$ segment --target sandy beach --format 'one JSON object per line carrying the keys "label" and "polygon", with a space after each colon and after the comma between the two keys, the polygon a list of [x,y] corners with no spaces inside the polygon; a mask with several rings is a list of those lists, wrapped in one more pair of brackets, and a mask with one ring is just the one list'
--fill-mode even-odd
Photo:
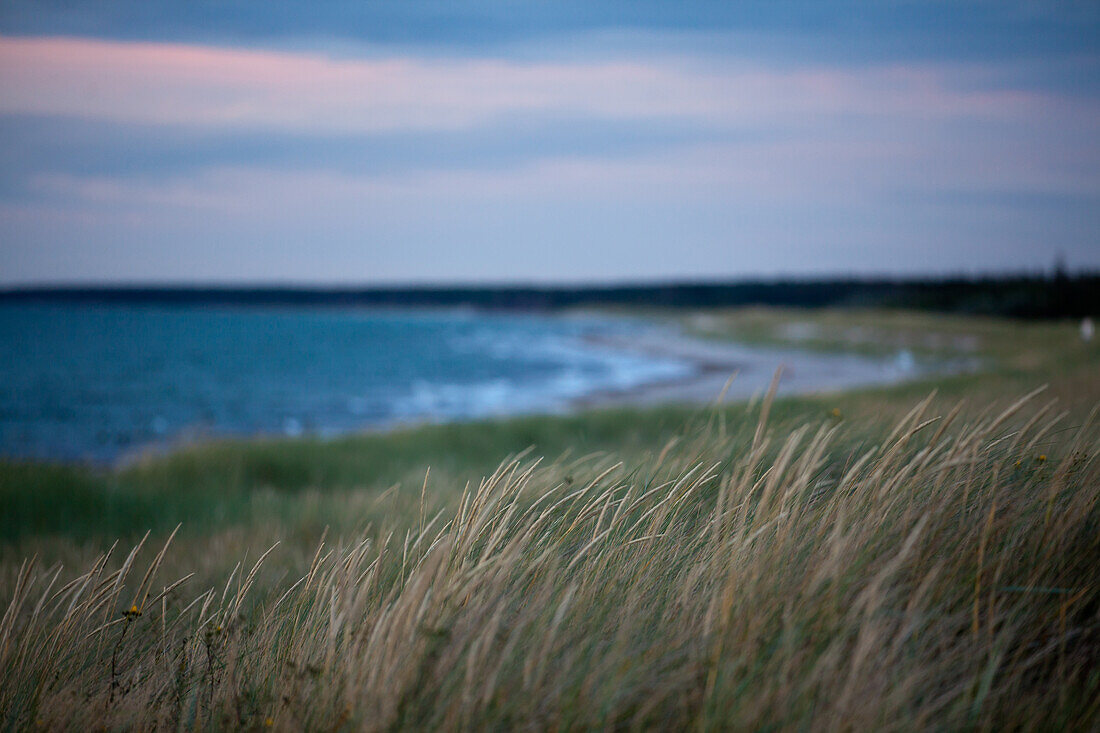
{"label": "sandy beach", "polygon": [[575,403],[578,408],[628,405],[647,406],[675,403],[704,403],[716,400],[727,386],[726,399],[745,399],[766,391],[779,367],[782,371],[778,393],[786,395],[831,392],[860,387],[896,383],[942,369],[917,363],[908,351],[900,351],[893,356],[876,358],[852,354],[816,352],[793,348],[776,348],[697,338],[671,327],[654,330],[631,339],[606,336],[591,339],[594,343],[613,348],[692,362],[694,371],[686,378],[653,383],[630,389],[598,392],[580,399]]}

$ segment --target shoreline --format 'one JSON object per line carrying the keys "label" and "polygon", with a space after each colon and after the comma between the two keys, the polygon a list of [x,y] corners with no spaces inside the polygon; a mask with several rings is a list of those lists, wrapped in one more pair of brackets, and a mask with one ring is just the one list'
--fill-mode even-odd
{"label": "shoreline", "polygon": [[767,390],[778,368],[783,368],[778,393],[783,396],[837,392],[850,389],[894,384],[944,370],[917,364],[907,351],[890,358],[872,357],[848,353],[817,352],[805,349],[750,345],[733,341],[713,341],[697,337],[671,326],[652,331],[634,340],[605,336],[588,339],[596,345],[662,358],[669,358],[691,362],[695,372],[684,377],[652,382],[618,390],[600,390],[575,400],[572,406],[578,409],[623,406],[650,407],[665,404],[704,404],[717,401],[723,393],[726,400],[750,399]]}

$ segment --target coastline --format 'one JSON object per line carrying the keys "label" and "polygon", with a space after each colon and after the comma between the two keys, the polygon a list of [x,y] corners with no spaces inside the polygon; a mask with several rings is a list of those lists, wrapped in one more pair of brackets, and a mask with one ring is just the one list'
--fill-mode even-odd
{"label": "coastline", "polygon": [[691,375],[653,382],[619,390],[601,390],[575,400],[573,406],[579,410],[603,407],[649,407],[664,404],[703,404],[716,401],[724,392],[727,400],[748,399],[767,390],[777,370],[783,368],[778,393],[784,395],[826,393],[861,387],[894,384],[936,371],[915,363],[906,351],[891,358],[877,358],[853,354],[816,352],[804,349],[756,346],[732,341],[705,340],[671,326],[654,330],[632,339],[608,336],[590,337],[589,341],[595,345],[662,358],[671,358],[692,363],[694,369]]}

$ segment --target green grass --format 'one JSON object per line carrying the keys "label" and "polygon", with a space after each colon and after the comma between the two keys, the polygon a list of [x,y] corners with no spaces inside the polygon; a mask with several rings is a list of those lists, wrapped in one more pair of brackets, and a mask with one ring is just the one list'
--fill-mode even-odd
{"label": "green grass", "polygon": [[1076,321],[1042,322],[906,311],[835,309],[806,310],[767,308],[742,308],[678,314],[672,318],[692,333],[705,338],[737,340],[746,343],[800,348],[833,352],[839,351],[881,356],[907,349],[915,354],[928,357],[951,357],[971,355],[985,357],[989,365],[1010,363],[1024,352],[1034,355],[1040,351],[1069,351],[1078,342]]}
{"label": "green grass", "polygon": [[[594,411],[579,415],[425,427],[329,440],[238,441],[194,446],[114,471],[27,464],[0,467],[0,602],[12,604],[0,627],[0,719],[4,727],[209,727],[309,729],[686,727],[727,728],[1090,728],[1100,720],[1100,539],[1100,431],[1088,418],[1100,400],[1100,349],[1080,343],[1073,324],[1028,324],[870,312],[846,314],[848,327],[888,329],[900,340],[937,329],[974,339],[988,370],[871,390],[727,406]],[[714,317],[776,326],[793,317],[831,323],[838,313],[716,313]],[[154,533],[129,562],[122,551],[98,560],[116,538],[135,544],[149,528]],[[163,556],[155,551],[179,521],[184,525]],[[258,555],[278,541],[278,548],[243,582]],[[172,580],[190,575],[189,581],[151,602]],[[1046,383],[1046,389],[1014,408],[1017,399]],[[54,563],[65,564],[50,588]]]}
{"label": "green grass", "polygon": [[80,538],[134,538],[148,529],[169,530],[181,521],[201,533],[226,524],[251,520],[257,492],[265,496],[268,509],[292,519],[306,493],[318,491],[335,494],[366,491],[380,493],[394,486],[419,488],[429,468],[439,478],[475,480],[493,471],[503,456],[533,447],[545,455],[607,451],[641,451],[679,428],[692,409],[668,408],[641,413],[633,410],[596,411],[582,416],[517,418],[509,420],[418,427],[389,433],[372,433],[332,439],[291,439],[227,441],[187,447],[163,456],[150,457],[117,471],[33,463],[0,463],[0,497],[4,510],[0,523],[0,542],[15,544],[29,537],[54,533]]}

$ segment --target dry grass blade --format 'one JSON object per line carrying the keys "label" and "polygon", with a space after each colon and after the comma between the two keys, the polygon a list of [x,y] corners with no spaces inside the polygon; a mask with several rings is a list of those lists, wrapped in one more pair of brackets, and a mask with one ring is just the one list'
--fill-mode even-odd
{"label": "dry grass blade", "polygon": [[[1100,435],[1088,424],[1071,437],[1056,431],[1048,408],[1030,405],[1036,393],[960,428],[958,407],[941,419],[930,395],[870,441],[845,435],[859,425],[771,417],[778,372],[755,420],[695,426],[627,463],[607,454],[548,465],[514,454],[489,475],[430,517],[427,476],[402,519],[374,533],[328,540],[327,530],[313,553],[302,549],[299,573],[285,580],[269,570],[289,549],[273,544],[253,563],[238,563],[225,580],[181,599],[188,575],[154,593],[155,577],[170,570],[182,540],[172,532],[135,588],[131,607],[148,615],[109,616],[145,542],[143,538],[119,564],[100,556],[73,579],[26,562],[12,573],[0,626],[0,712],[9,727],[101,728],[466,729],[525,727],[539,729],[669,728],[728,729],[1028,728],[1044,725],[1083,729],[1095,724],[1100,640],[1097,527],[1100,523]],[[1052,444],[1049,460],[1025,460],[1038,439]]]}

